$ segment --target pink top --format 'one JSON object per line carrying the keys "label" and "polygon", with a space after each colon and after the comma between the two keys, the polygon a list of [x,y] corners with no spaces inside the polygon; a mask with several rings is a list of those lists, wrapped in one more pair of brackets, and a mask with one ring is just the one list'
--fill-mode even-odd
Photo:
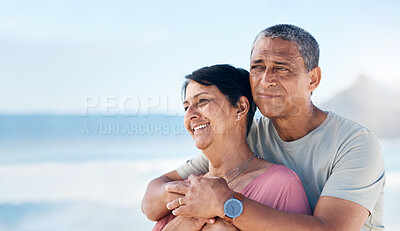
{"label": "pink top", "polygon": [[[259,202],[269,207],[284,211],[311,215],[311,211],[304,189],[300,180],[296,173],[287,167],[280,165],[273,165],[263,173],[252,181],[240,191],[245,197]],[[170,213],[159,220],[153,229],[153,231],[162,230],[167,223],[176,217],[171,213]]]}

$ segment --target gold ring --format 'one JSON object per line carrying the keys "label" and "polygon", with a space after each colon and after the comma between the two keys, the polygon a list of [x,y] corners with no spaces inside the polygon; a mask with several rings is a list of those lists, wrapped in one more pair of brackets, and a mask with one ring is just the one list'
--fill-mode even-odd
{"label": "gold ring", "polygon": [[180,207],[182,204],[181,199],[183,198],[181,197],[180,196],[178,200]]}

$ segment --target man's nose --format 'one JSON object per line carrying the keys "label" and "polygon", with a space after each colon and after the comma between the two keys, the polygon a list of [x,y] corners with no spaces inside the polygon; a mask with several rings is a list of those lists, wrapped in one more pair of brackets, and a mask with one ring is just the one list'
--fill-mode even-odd
{"label": "man's nose", "polygon": [[276,75],[273,71],[273,68],[266,68],[263,74],[262,73],[261,84],[265,87],[273,87],[277,85],[276,80]]}

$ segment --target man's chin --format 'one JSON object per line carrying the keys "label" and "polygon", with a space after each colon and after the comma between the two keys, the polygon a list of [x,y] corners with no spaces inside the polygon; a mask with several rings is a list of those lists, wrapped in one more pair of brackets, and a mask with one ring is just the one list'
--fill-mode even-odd
{"label": "man's chin", "polygon": [[259,108],[260,111],[262,115],[266,117],[271,119],[278,118],[282,117],[284,115],[283,111],[281,107],[278,108],[274,107],[268,107],[270,108],[265,108],[265,110],[261,108]]}

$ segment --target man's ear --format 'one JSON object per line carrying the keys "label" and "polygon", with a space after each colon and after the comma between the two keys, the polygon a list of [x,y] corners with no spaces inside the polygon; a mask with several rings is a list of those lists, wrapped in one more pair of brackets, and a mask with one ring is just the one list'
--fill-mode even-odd
{"label": "man's ear", "polygon": [[321,71],[320,67],[316,67],[308,73],[308,76],[310,81],[308,86],[309,92],[313,92],[318,86],[321,80]]}
{"label": "man's ear", "polygon": [[246,115],[248,113],[250,106],[249,102],[246,96],[241,96],[238,101],[236,106],[237,110],[237,115],[235,116],[239,119]]}

